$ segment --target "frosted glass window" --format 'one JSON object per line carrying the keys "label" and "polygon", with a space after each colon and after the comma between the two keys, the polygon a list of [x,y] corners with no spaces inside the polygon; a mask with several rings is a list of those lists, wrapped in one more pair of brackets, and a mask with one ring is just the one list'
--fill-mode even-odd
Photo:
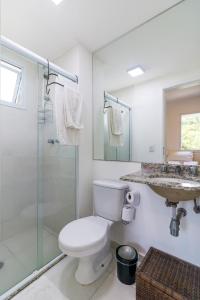
{"label": "frosted glass window", "polygon": [[7,62],[1,60],[0,63],[0,100],[11,104],[16,104],[18,103],[20,87],[22,75],[22,69],[11,64]]}
{"label": "frosted glass window", "polygon": [[181,149],[184,150],[200,150],[200,113],[194,113],[192,114],[187,114],[181,115]]}

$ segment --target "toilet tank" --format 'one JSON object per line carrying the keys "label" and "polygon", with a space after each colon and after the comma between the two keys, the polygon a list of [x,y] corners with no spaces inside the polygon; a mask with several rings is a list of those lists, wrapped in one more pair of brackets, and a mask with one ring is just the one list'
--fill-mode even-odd
{"label": "toilet tank", "polygon": [[94,214],[113,221],[119,221],[121,220],[123,204],[124,204],[125,196],[128,190],[128,185],[125,183],[119,181],[103,180],[95,180],[93,183],[93,202]]}

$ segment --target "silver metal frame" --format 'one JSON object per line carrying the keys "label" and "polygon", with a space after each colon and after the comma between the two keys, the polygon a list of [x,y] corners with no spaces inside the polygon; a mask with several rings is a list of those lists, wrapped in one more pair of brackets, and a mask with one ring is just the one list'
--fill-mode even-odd
{"label": "silver metal frame", "polygon": [[104,92],[104,101],[109,100],[119,104],[125,107],[130,110],[132,109],[132,107],[124,102],[120,100],[118,99],[120,98],[115,97],[110,94],[106,92]]}
{"label": "silver metal frame", "polygon": [[[33,61],[42,65],[46,67],[48,67],[48,60],[25,48],[18,44],[3,36],[1,36],[0,39],[0,45],[1,45],[14,51],[21,55],[22,55]],[[53,71],[57,73],[76,83],[78,83],[78,76],[74,74],[68,72],[61,68],[55,64],[51,62],[49,62],[49,68]]]}

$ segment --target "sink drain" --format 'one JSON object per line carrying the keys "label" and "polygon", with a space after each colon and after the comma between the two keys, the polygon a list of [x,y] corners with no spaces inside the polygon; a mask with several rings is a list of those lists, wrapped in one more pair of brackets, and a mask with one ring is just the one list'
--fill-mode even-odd
{"label": "sink drain", "polygon": [[0,269],[3,268],[4,264],[3,262],[0,262]]}

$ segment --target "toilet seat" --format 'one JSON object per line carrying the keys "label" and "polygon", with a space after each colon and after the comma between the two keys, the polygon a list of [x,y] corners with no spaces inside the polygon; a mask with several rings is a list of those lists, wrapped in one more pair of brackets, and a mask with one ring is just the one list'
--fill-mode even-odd
{"label": "toilet seat", "polygon": [[107,235],[108,227],[112,222],[101,217],[97,216],[90,216],[88,217],[82,218],[71,222],[64,227],[60,233],[59,238],[59,247],[65,254],[76,257],[81,257],[90,255],[98,251],[105,245],[108,238]]}

